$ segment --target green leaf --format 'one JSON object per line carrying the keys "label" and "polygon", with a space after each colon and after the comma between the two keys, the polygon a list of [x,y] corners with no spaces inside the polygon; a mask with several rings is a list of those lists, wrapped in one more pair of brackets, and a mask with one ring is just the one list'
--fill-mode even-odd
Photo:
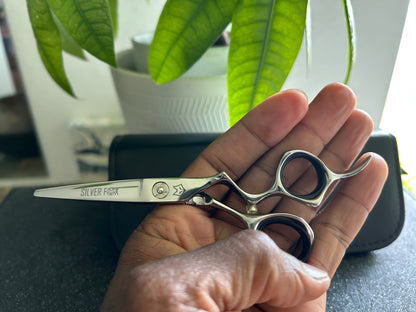
{"label": "green leaf", "polygon": [[230,120],[231,125],[235,123],[251,109],[266,98],[279,91],[292,67],[300,48],[304,33],[307,4],[307,0],[242,0],[232,19],[232,25],[227,77],[228,101]]}
{"label": "green leaf", "polygon": [[107,0],[47,0],[52,11],[56,16],[72,38],[76,41],[78,45],[99,59],[112,66],[116,66],[114,48],[113,24],[110,12],[109,5]]}
{"label": "green leaf", "polygon": [[347,84],[352,70],[353,65],[355,62],[356,46],[355,31],[355,27],[354,16],[350,0],[342,0],[346,25],[347,33],[348,44],[347,57],[347,67],[345,76],[344,83]]}
{"label": "green leaf", "polygon": [[54,22],[58,29],[60,34],[62,49],[67,53],[86,61],[86,57],[83,50],[82,49],[67,32],[56,17],[52,13],[54,21]]}
{"label": "green leaf", "polygon": [[149,59],[148,64],[150,74],[156,83],[163,83],[168,82],[178,77],[191,67],[216,40],[230,22],[237,0],[167,0],[160,17],[149,52]]}
{"label": "green leaf", "polygon": [[117,37],[118,29],[118,1],[116,0],[108,0],[110,12],[111,14],[113,29],[114,37]]}
{"label": "green leaf", "polygon": [[55,82],[70,95],[74,96],[72,88],[65,73],[63,63],[61,41],[60,35],[57,27],[54,22],[50,9],[46,0],[27,0],[27,5],[32,27],[36,41],[39,54],[45,67]]}

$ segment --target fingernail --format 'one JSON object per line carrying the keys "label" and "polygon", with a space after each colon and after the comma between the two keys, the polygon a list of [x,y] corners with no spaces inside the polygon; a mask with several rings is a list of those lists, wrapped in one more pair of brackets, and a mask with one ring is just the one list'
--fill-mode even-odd
{"label": "fingernail", "polygon": [[319,280],[325,280],[329,279],[328,273],[313,266],[308,264],[303,264],[304,271],[310,276],[314,279]]}

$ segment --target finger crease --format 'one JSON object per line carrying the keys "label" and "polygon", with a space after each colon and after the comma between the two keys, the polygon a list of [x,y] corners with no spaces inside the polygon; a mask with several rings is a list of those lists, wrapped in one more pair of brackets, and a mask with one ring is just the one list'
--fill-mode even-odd
{"label": "finger crease", "polygon": [[346,199],[350,201],[356,206],[360,207],[361,209],[365,211],[366,215],[370,214],[371,208],[366,205],[362,202],[358,200],[354,197],[353,197],[347,193],[341,190],[339,190],[337,194],[338,195],[340,195]]}
{"label": "finger crease", "polygon": [[328,153],[334,157],[335,157],[338,162],[340,162],[343,167],[343,169],[349,168],[350,165],[349,162],[334,151],[331,150],[327,148],[325,148],[321,154],[320,153],[320,157],[323,153],[323,152]]}
{"label": "finger crease", "polygon": [[340,227],[333,224],[329,222],[320,222],[319,225],[324,227],[331,232],[333,237],[340,243],[345,250],[348,248],[353,239],[353,236],[349,235],[347,232]]}
{"label": "finger crease", "polygon": [[259,163],[255,163],[253,167],[255,167],[259,169],[259,170],[263,172],[272,180],[274,180],[276,177],[276,169],[266,165],[266,164],[262,162],[257,162]]}
{"label": "finger crease", "polygon": [[246,130],[249,133],[257,140],[262,144],[268,149],[272,148],[275,144],[270,144],[264,139],[260,136],[254,132],[250,130],[250,129],[245,123],[243,118],[241,123],[242,125]]}
{"label": "finger crease", "polygon": [[320,150],[324,149],[325,146],[328,142],[314,129],[308,125],[303,122],[302,122],[298,125],[300,125],[305,128],[309,131],[317,138],[318,138],[320,145],[321,145]]}
{"label": "finger crease", "polygon": [[[235,173],[221,158],[216,156],[217,155],[210,155],[210,157],[206,157],[205,153],[201,153],[200,156],[203,160],[217,172],[219,173],[220,172],[225,171],[233,180],[240,176]],[[214,159],[215,161],[212,160]]]}

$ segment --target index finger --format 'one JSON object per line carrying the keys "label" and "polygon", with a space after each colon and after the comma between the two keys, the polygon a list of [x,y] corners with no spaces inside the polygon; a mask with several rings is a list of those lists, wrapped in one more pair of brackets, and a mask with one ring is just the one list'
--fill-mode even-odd
{"label": "index finger", "polygon": [[297,90],[288,90],[276,94],[270,97],[253,109],[235,125],[203,151],[200,155],[188,168],[183,174],[183,176],[190,177],[196,177],[209,176],[222,171],[226,171],[230,176],[234,180],[238,179],[259,158],[266,152],[281,141],[296,125],[306,114],[308,107],[308,102],[305,94]]}

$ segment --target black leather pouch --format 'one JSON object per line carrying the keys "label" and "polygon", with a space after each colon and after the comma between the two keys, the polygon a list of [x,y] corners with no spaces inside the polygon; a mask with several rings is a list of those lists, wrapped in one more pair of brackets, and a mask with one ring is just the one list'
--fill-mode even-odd
{"label": "black leather pouch", "polygon": [[[179,176],[184,169],[195,159],[202,150],[220,134],[176,134],[174,135],[129,135],[117,136],[113,141],[110,148],[109,165],[109,179],[112,180],[151,177],[172,177]],[[385,247],[394,241],[400,233],[404,222],[404,203],[398,154],[396,140],[391,134],[375,130],[362,152],[375,152],[384,157],[389,166],[389,176],[379,199],[363,227],[348,250],[349,253],[365,252]],[[118,248],[122,247],[129,236],[137,226],[154,207],[154,204],[120,203],[112,203],[111,217],[113,237]]]}
{"label": "black leather pouch", "polygon": [[403,227],[405,215],[405,210],[403,193],[401,175],[402,171],[400,165],[396,139],[393,135],[380,130],[375,130],[372,134],[364,148],[362,153],[369,152],[375,152],[384,158],[388,164],[389,174],[381,194],[373,209],[359,233],[346,252],[353,253],[365,252],[382,248],[392,243],[399,235]]}

